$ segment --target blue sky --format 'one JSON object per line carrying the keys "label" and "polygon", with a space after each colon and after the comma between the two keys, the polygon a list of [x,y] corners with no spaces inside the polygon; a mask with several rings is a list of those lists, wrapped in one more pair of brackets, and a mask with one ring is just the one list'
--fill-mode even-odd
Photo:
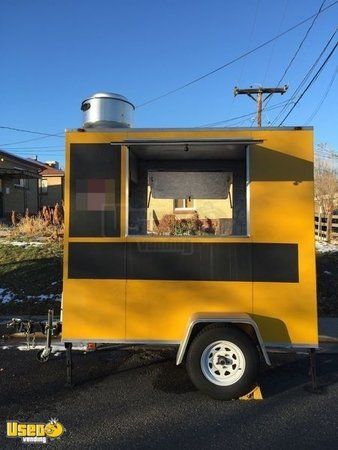
{"label": "blue sky", "polygon": [[[70,1],[32,0],[28,1],[2,0],[0,7],[1,92],[0,111],[0,125],[58,134],[66,128],[75,128],[81,125],[80,102],[96,91],[112,91],[125,95],[136,105],[177,87],[217,67],[270,38],[316,12],[323,0],[125,0]],[[135,114],[135,127],[192,127],[216,122],[252,112],[256,109],[254,102],[246,96],[233,97],[233,86],[247,87],[253,83],[275,86],[310,24],[307,23],[250,56],[183,90],[137,110]],[[305,43],[284,80],[291,88],[283,97],[276,95],[268,106],[287,100],[322,49],[337,24],[338,5],[319,16]],[[15,143],[37,137],[29,134],[0,129],[0,147],[27,157],[38,153],[40,160],[53,159],[63,161],[63,139],[54,137],[41,139],[25,143]],[[322,98],[337,67],[337,51],[318,79],[286,121],[284,125],[304,125]],[[337,77],[323,105],[311,123],[315,128],[315,142],[327,142],[338,150],[337,89]],[[263,114],[263,125],[273,120],[279,109]],[[252,126],[252,117],[234,122],[234,126]],[[327,0],[325,6],[335,1]]]}

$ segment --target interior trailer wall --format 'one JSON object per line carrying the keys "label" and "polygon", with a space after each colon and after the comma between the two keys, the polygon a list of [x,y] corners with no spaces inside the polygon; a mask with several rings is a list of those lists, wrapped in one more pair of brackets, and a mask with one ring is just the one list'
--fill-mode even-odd
{"label": "interior trailer wall", "polygon": [[166,234],[161,226],[162,223],[166,221],[166,216],[174,217],[178,220],[195,220],[195,230],[197,225],[202,227],[203,233],[226,236],[232,234],[233,225],[232,214],[232,186],[231,184],[229,197],[218,199],[212,198],[206,199],[196,198],[190,199],[179,197],[179,200],[167,199],[161,199],[153,198],[150,187],[148,188],[149,202],[147,222],[148,229],[148,233],[153,234],[158,234],[160,226],[160,233]]}
{"label": "interior trailer wall", "polygon": [[233,205],[233,209],[232,213],[233,217],[232,235],[244,235],[247,233],[246,226],[247,221],[246,216],[246,169],[244,160],[192,160],[188,161],[178,160],[168,160],[154,161],[142,160],[133,155],[130,159],[130,173],[129,198],[129,235],[147,235],[147,217],[149,196],[148,187],[148,180],[149,172],[156,171],[180,171],[189,172],[218,171],[231,172],[233,175],[232,199]]}

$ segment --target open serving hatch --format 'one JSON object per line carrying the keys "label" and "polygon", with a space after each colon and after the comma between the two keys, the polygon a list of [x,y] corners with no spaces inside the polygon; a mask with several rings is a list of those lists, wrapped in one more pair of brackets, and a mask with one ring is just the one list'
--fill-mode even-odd
{"label": "open serving hatch", "polygon": [[157,140],[127,140],[118,144],[126,145],[129,150],[129,235],[203,235],[247,235],[247,185],[249,181],[248,170],[248,147],[263,141],[248,139],[218,139],[186,140],[165,141]]}

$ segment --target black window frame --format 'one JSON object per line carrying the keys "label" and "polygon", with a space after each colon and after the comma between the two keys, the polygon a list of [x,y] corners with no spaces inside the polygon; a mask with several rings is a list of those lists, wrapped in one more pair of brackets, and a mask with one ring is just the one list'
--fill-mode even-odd
{"label": "black window frame", "polygon": [[[69,186],[70,190],[69,221],[69,237],[120,237],[121,231],[121,145],[99,144],[70,144],[70,182]],[[80,179],[114,179],[115,210],[95,211],[76,210],[76,182]]]}

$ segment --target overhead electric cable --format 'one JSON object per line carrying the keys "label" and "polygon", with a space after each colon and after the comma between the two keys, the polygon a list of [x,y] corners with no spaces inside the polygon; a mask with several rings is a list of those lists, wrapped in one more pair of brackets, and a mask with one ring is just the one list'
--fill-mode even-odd
{"label": "overhead electric cable", "polygon": [[[249,49],[253,38],[256,27],[257,18],[261,0],[256,0],[256,4],[251,30],[249,36],[248,45],[247,43],[246,51]],[[241,66],[240,73],[240,74],[237,80],[236,85],[241,85],[241,83],[243,75],[247,60],[245,59],[244,59]],[[232,100],[228,110],[228,111],[229,116],[232,112],[235,99],[235,96],[232,96]]]}
{"label": "overhead electric cable", "polygon": [[[271,47],[271,49],[268,57],[264,78],[262,84],[263,85],[265,85],[265,82],[270,69],[271,64],[273,56],[276,43],[276,41],[274,41]],[[288,7],[289,0],[285,0],[284,9],[283,7],[283,12],[279,25],[277,32],[279,33],[281,28],[284,23],[285,18]],[[268,101],[265,103],[268,103],[272,97],[266,100]],[[279,81],[276,85],[278,86],[280,83]]]}
{"label": "overhead electric cable", "polygon": [[59,150],[61,144],[57,145],[41,146],[28,147],[24,146],[22,147],[18,147],[6,148],[9,150],[30,150],[41,149],[45,149],[58,148]]}
{"label": "overhead electric cable", "polygon": [[0,129],[7,129],[13,131],[28,133],[32,134],[36,134],[45,136],[49,136],[53,137],[55,136],[60,137],[60,134],[62,133],[54,134],[41,132],[29,130],[17,128],[5,126],[0,126]]}
{"label": "overhead electric cable", "polygon": [[[282,75],[276,85],[280,85],[293,63],[301,49],[308,36],[316,21],[318,17],[321,12],[326,0],[324,0],[321,4],[310,25],[306,31],[306,32],[298,46],[296,50],[286,67]],[[266,102],[265,107],[269,104],[269,103],[271,99],[270,97]],[[263,110],[265,109],[264,107]]]}
{"label": "overhead electric cable", "polygon": [[[213,126],[229,122],[240,119],[248,117],[256,114],[256,111],[255,111],[242,115],[234,117],[220,121],[199,126],[198,128],[202,127],[206,127]],[[289,101],[285,101],[278,103],[268,108],[267,110],[274,110],[274,109],[282,107],[284,104],[288,102]]]}
{"label": "overhead electric cable", "polygon": [[[214,69],[188,82],[183,85],[178,87],[163,94],[148,100],[136,106],[136,108],[139,108],[154,102],[168,96],[181,90],[193,84],[198,82],[207,77],[229,66],[251,54],[264,47],[272,42],[297,28],[310,20],[318,14],[313,14],[295,25],[289,28],[283,32],[278,34],[272,38],[259,45],[252,49],[233,59]],[[320,13],[322,13],[337,4],[338,0],[335,1],[335,2],[322,9]]]}
{"label": "overhead electric cable", "polygon": [[336,77],[338,70],[337,66],[336,68],[324,94],[319,103],[313,112],[305,122],[305,124],[309,124],[314,118],[320,109],[322,105],[327,97],[332,87]]}
{"label": "overhead electric cable", "polygon": [[[54,136],[43,136],[39,137],[26,140],[12,142],[8,143],[4,143],[0,144],[0,147],[12,145],[21,144],[38,140],[49,138],[53,137]],[[62,134],[59,135],[54,137],[63,137],[62,136]]]}
{"label": "overhead electric cable", "polygon": [[[39,149],[35,151],[33,150],[29,150],[25,151],[25,150],[6,149],[5,151],[10,151],[11,153],[24,154],[31,154],[35,153],[50,154],[62,152],[64,152],[64,149],[58,149],[46,151],[44,150],[39,150]],[[1,148],[0,150],[1,152]]]}
{"label": "overhead electric cable", "polygon": [[285,76],[289,70],[307,38],[317,19],[319,15],[322,11],[322,9],[326,1],[327,0],[324,0],[321,5],[314,17],[312,22],[311,23],[304,36],[297,48],[295,52],[284,71],[281,77],[277,83],[277,85],[279,85],[285,77]]}
{"label": "overhead electric cable", "polygon": [[281,126],[289,116],[294,109],[300,101],[311,86],[316,80],[325,66],[332,56],[338,45],[338,43],[336,43],[334,47],[331,51],[315,74],[301,94],[296,101],[291,109],[288,113],[280,123],[279,126]]}
{"label": "overhead electric cable", "polygon": [[337,32],[337,28],[335,30],[316,59],[294,91],[288,101],[288,102],[273,120],[272,124],[276,123],[277,121],[288,108],[294,101],[300,91],[305,84],[307,80],[310,76],[313,71],[323,55],[331,43],[335,36]]}

